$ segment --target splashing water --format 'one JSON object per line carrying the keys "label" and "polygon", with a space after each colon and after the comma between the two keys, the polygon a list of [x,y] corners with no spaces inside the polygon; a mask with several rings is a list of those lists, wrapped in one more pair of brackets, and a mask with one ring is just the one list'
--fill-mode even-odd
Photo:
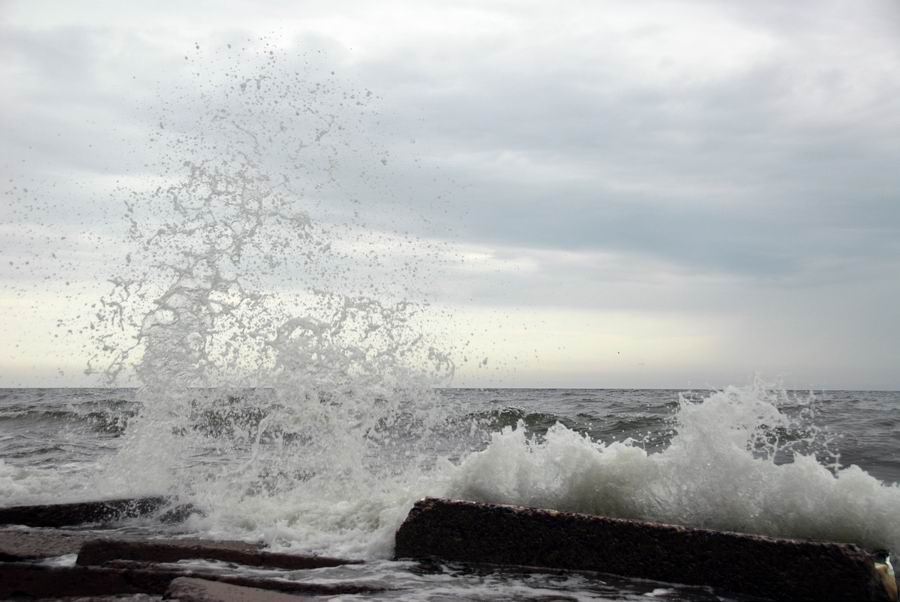
{"label": "splashing water", "polygon": [[411,212],[374,193],[382,206],[362,207],[358,199],[379,189],[386,156],[366,136],[374,95],[345,89],[307,57],[294,62],[267,45],[262,53],[227,55],[221,64],[209,60],[179,97],[188,104],[166,111],[152,142],[161,146],[158,176],[124,189],[133,247],[93,323],[98,351],[90,366],[112,383],[137,380],[142,412],[129,422],[120,447],[91,486],[110,495],[169,492],[193,502],[206,512],[191,525],[210,534],[253,538],[335,554],[387,557],[393,545],[393,534],[414,500],[425,495],[440,495],[778,535],[835,539],[900,549],[900,487],[878,482],[858,467],[840,468],[818,460],[829,444],[807,415],[791,418],[767,387],[728,388],[696,403],[683,397],[674,420],[675,434],[665,450],[650,455],[635,441],[603,443],[558,424],[541,436],[527,434],[524,425],[489,434],[460,407],[447,407],[433,389],[451,382],[453,363],[426,335],[427,299],[422,279],[429,269],[420,262],[392,263],[391,247],[428,245],[397,232],[383,216]]}
{"label": "splashing water", "polygon": [[[240,61],[210,76],[210,84],[197,83],[200,106],[161,118],[158,136],[164,150],[158,183],[124,191],[135,251],[127,256],[130,272],[117,278],[98,315],[98,350],[91,367],[114,382],[133,374],[139,384],[143,410],[130,424],[118,454],[108,463],[97,487],[120,495],[138,469],[143,490],[174,492],[205,508],[208,528],[233,520],[252,533],[279,524],[295,539],[289,525],[303,522],[328,531],[325,543],[334,546],[334,533],[343,530],[364,551],[381,519],[365,514],[355,526],[353,515],[379,495],[396,497],[433,463],[436,432],[444,413],[433,390],[452,376],[453,363],[414,326],[422,320],[425,303],[419,292],[419,266],[392,267],[383,240],[410,244],[407,236],[388,230],[363,229],[352,190],[378,186],[372,172],[384,163],[361,129],[373,94],[343,90],[330,74],[288,59],[267,47],[261,55],[237,55],[255,69],[253,78],[244,76],[248,66]],[[303,533],[304,545],[316,548],[321,534],[314,529]]]}
{"label": "splashing water", "polygon": [[[557,424],[542,437],[529,437],[522,424],[493,434],[488,448],[463,460],[448,490],[458,497],[488,502],[518,504],[769,535],[855,542],[870,548],[900,549],[900,484],[884,484],[856,466],[845,467],[820,462],[811,450],[817,448],[829,456],[827,435],[815,428],[807,411],[792,419],[782,406],[786,398],[757,383],[747,387],[730,387],[695,403],[682,396],[670,445],[660,453],[649,454],[633,440],[605,444]],[[778,433],[797,432],[796,437],[781,444]]]}

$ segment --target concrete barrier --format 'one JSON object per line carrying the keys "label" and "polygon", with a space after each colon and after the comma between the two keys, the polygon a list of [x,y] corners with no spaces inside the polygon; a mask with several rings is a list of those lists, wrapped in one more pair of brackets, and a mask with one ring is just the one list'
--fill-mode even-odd
{"label": "concrete barrier", "polygon": [[430,498],[417,502],[396,534],[396,558],[434,558],[455,561],[596,571],[618,575],[693,585],[706,585],[737,593],[746,593],[780,601],[853,602],[893,602],[877,573],[871,555],[855,545],[776,538],[555,511]]}

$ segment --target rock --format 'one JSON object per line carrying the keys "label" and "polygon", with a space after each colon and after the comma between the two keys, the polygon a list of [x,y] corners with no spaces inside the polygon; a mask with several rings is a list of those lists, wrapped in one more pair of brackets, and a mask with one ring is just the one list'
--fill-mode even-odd
{"label": "rock", "polygon": [[396,558],[436,558],[455,561],[598,571],[623,576],[694,585],[703,585],[785,601],[868,601],[891,602],[869,554],[855,545],[783,539],[581,514],[449,500],[427,499],[417,502],[396,534]]}
{"label": "rock", "polygon": [[108,596],[67,596],[64,598],[41,598],[41,602],[161,602],[164,598],[161,596],[155,596],[148,594],[140,594],[120,595],[115,594]]}
{"label": "rock", "polygon": [[0,599],[21,598],[60,598],[105,596],[121,594],[138,594],[161,595],[167,591],[171,582],[180,577],[197,578],[240,586],[287,593],[333,596],[376,593],[382,589],[356,584],[324,584],[228,575],[198,571],[163,568],[117,568],[90,566],[56,567],[26,563],[0,563]]}
{"label": "rock", "polygon": [[174,575],[169,572],[143,571],[131,571],[93,567],[53,567],[23,563],[0,564],[0,599],[21,598],[51,598],[99,596],[118,594],[164,594],[170,582],[179,575]]}
{"label": "rock", "polygon": [[165,598],[185,602],[295,602],[312,599],[308,597],[269,591],[257,588],[244,587],[201,579],[181,577],[173,580],[168,589]]}
{"label": "rock", "polygon": [[190,505],[180,505],[172,506],[173,502],[169,497],[156,496],[150,497],[45,505],[23,506],[0,509],[0,524],[40,527],[60,527],[91,523],[107,523],[134,517],[159,513],[160,520],[167,522],[180,522],[195,510]]}
{"label": "rock", "polygon": [[360,562],[333,558],[269,552],[261,551],[258,545],[239,542],[221,542],[201,540],[159,540],[137,541],[105,540],[86,541],[78,555],[77,565],[96,565],[115,560],[123,560],[141,562],[170,563],[185,559],[197,558],[218,560],[253,566],[294,570],[337,566],[345,564],[354,564]]}
{"label": "rock", "polygon": [[82,545],[90,537],[82,533],[51,530],[0,530],[0,560],[5,562],[40,559],[78,553]]}
{"label": "rock", "polygon": [[898,582],[892,567],[888,558],[884,562],[875,562],[875,569],[884,586],[892,600],[896,600],[900,599],[900,587],[898,587]]}

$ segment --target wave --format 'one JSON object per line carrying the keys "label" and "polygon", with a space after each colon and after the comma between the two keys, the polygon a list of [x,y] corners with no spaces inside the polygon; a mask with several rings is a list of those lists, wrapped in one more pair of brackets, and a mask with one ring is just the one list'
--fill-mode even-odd
{"label": "wave", "polygon": [[63,404],[27,403],[16,403],[0,406],[0,424],[6,424],[8,429],[25,426],[52,427],[62,425],[86,427],[95,432],[115,436],[125,433],[129,420],[138,414],[140,407],[138,403],[122,399],[107,399]]}
{"label": "wave", "polygon": [[[132,457],[127,467],[140,466],[147,494],[169,490],[205,509],[205,516],[192,518],[188,529],[228,537],[263,537],[278,547],[378,558],[391,556],[394,532],[415,500],[428,495],[539,507],[771,535],[854,542],[869,548],[900,549],[900,485],[880,481],[856,466],[839,466],[829,433],[818,427],[814,399],[788,398],[757,383],[696,396],[683,396],[670,415],[658,416],[637,412],[599,416],[530,411],[510,406],[474,412],[462,410],[443,427],[430,429],[430,447],[404,437],[405,432],[423,429],[413,404],[390,424],[368,423],[373,432],[360,428],[316,434],[302,418],[304,408],[290,408],[274,393],[215,396],[213,403],[193,405],[191,438],[198,443],[179,471],[155,471],[150,456]],[[125,470],[113,481],[86,479],[90,466],[74,467],[68,477],[47,466],[16,467],[0,465],[5,501],[38,501],[53,491],[65,496],[138,493]],[[139,405],[118,399],[101,402],[126,413],[136,411]],[[321,411],[341,412],[338,397],[317,400]],[[373,455],[361,455],[353,442],[368,439]],[[70,416],[52,408],[41,415]],[[662,429],[638,439],[648,426]],[[37,411],[6,406],[7,412]],[[466,439],[465,424],[476,426]]]}
{"label": "wave", "polygon": [[[813,450],[829,458],[827,437],[808,421],[810,416],[792,417],[780,409],[778,396],[758,384],[747,387],[731,387],[711,394],[699,403],[682,399],[675,421],[675,432],[667,448],[652,454],[629,440],[604,443],[559,423],[550,428],[542,438],[529,433],[524,421],[493,434],[488,448],[468,456],[456,469],[446,493],[451,496],[479,501],[522,505],[770,535],[854,542],[870,548],[900,549],[900,486],[879,481],[857,466],[842,467],[822,462]],[[783,441],[776,434],[792,433]]]}

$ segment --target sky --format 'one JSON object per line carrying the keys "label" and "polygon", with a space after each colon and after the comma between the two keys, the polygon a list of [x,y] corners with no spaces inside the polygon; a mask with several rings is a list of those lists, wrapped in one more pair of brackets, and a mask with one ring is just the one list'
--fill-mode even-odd
{"label": "sky", "polygon": [[119,192],[140,183],[155,151],[146,143],[161,126],[160,113],[177,117],[197,108],[191,83],[234,45],[259,53],[266,44],[333,77],[346,89],[371,91],[377,119],[353,125],[355,158],[342,164],[348,172],[364,163],[366,152],[384,159],[384,172],[352,189],[367,219],[369,238],[382,236],[383,256],[400,265],[410,254],[389,241],[398,228],[446,254],[427,282],[429,301],[445,320],[429,327],[459,353],[456,386],[698,388],[742,384],[755,377],[801,389],[900,389],[900,66],[900,5],[891,0],[817,0],[733,2],[723,0],[463,1],[153,3],[18,1],[0,1],[0,258],[0,386],[78,386],[92,383],[83,373],[92,341],[68,327],[89,312],[126,249],[121,239],[127,227]]}

